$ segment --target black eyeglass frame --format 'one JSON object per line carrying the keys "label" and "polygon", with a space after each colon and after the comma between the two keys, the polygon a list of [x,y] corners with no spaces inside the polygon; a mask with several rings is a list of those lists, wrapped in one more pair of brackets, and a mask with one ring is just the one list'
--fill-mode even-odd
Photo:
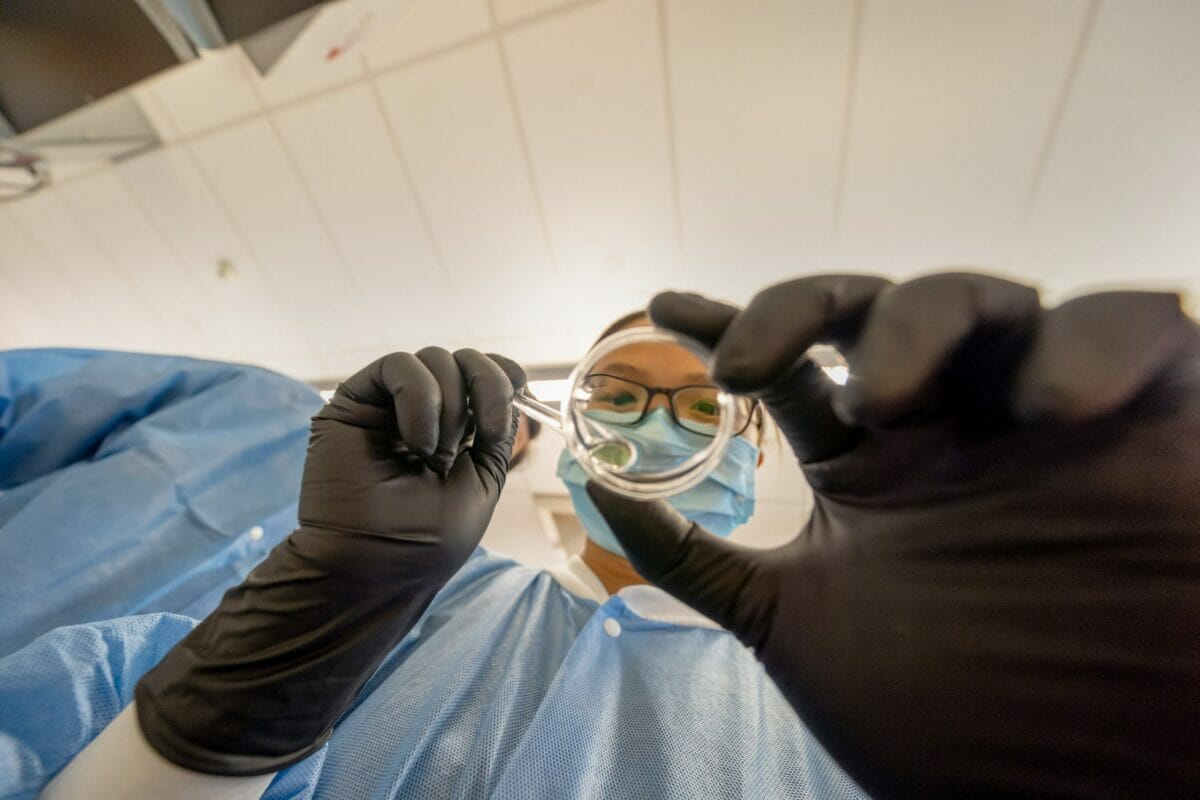
{"label": "black eyeglass frame", "polygon": [[[714,434],[694,430],[680,421],[674,406],[675,395],[683,390],[700,388],[721,390],[713,384],[692,384],[671,388],[650,386],[624,376],[600,372],[592,372],[583,377],[583,382],[595,377],[603,377],[622,381],[640,387],[648,392],[645,402],[637,419],[626,422],[615,422],[611,424],[626,425],[633,425],[643,421],[655,396],[661,394],[667,397],[667,409],[674,423],[686,431],[714,439]],[[761,402],[754,398],[745,422],[737,431],[732,431],[731,436],[739,436],[745,432],[761,413]]]}

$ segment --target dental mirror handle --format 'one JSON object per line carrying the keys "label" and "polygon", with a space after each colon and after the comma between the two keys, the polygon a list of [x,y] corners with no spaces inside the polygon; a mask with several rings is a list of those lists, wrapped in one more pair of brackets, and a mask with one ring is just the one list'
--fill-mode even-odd
{"label": "dental mirror handle", "polygon": [[[637,449],[623,437],[598,425],[593,421],[584,419],[582,427],[575,430],[588,448],[596,448],[608,443],[621,445],[628,458],[621,466],[625,469],[631,468],[637,462]],[[566,438],[561,415],[557,410],[525,394],[515,394],[513,400],[514,406],[531,418],[551,428]]]}
{"label": "dental mirror handle", "polygon": [[527,395],[517,393],[513,398],[513,404],[523,413],[530,418],[557,431],[560,435],[564,435],[562,420],[560,413],[556,410]]}

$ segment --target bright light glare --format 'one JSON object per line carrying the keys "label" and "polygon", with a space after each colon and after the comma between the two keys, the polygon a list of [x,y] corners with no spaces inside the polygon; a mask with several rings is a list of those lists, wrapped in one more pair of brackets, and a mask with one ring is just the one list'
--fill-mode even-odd
{"label": "bright light glare", "polygon": [[834,382],[840,385],[845,385],[849,376],[848,366],[838,365],[836,366],[827,366],[822,368],[826,375]]}
{"label": "bright light glare", "polygon": [[331,389],[322,390],[319,392],[321,399],[327,402],[335,395],[335,390]]}
{"label": "bright light glare", "polygon": [[561,402],[566,399],[569,388],[567,379],[558,379],[554,380],[537,380],[528,382],[528,389],[537,399],[543,402]]}

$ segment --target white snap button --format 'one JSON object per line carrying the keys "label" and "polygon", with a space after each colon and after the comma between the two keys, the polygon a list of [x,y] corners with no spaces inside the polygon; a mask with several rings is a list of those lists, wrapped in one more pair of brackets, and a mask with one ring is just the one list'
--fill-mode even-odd
{"label": "white snap button", "polygon": [[604,621],[603,626],[605,632],[611,637],[618,637],[621,633],[621,626],[617,619],[610,617]]}
{"label": "white snap button", "polygon": [[249,530],[249,536],[252,541],[257,541],[262,539],[264,535],[264,529],[260,526],[255,526]]}

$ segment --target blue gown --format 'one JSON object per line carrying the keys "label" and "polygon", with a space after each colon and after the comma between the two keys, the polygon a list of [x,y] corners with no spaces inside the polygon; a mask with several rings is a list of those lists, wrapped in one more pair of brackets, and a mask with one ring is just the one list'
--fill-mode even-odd
{"label": "blue gown", "polygon": [[[748,650],[725,631],[687,620],[682,608],[675,620],[638,614],[624,591],[601,604],[572,595],[545,571],[525,567],[479,549],[439,595],[419,623],[385,661],[338,724],[327,747],[276,777],[264,798],[859,798],[865,796],[814,740]],[[0,773],[18,777],[0,780],[0,797],[31,797],[129,702],[136,682],[196,621],[167,613],[57,629],[0,663]]]}
{"label": "blue gown", "polygon": [[[323,750],[275,777],[264,798],[856,798],[864,796],[810,735],[749,651],[733,637],[651,587],[633,587],[603,601],[578,596],[545,571],[528,568],[479,549],[439,594],[420,621],[369,680]],[[28,492],[23,509],[59,487],[56,473],[88,470],[72,487],[120,493],[97,520],[90,505],[71,504],[41,528],[7,525],[0,530],[12,546],[16,531],[49,536],[58,548],[72,534],[81,553],[68,553],[60,571],[57,551],[44,549],[41,570],[54,563],[57,582],[39,575],[45,596],[12,595],[20,623],[4,630],[12,642],[56,624],[113,615],[115,619],[58,627],[0,660],[0,798],[31,798],[130,702],[137,680],[197,623],[196,617],[161,611],[207,608],[261,553],[248,548],[244,527],[258,517],[285,519],[295,505],[276,508],[257,494],[271,489],[252,479],[247,498],[219,479],[225,464],[258,464],[270,441],[290,440],[308,396],[278,393],[278,436],[257,435],[255,426],[236,426],[238,399],[211,394],[216,410],[201,402],[140,434],[135,429],[173,404],[161,399],[168,386],[222,386],[215,373],[208,384],[196,378],[146,377],[150,397],[122,426],[117,401],[96,417],[110,433],[97,444],[66,449],[26,472],[0,469],[18,493],[40,480],[43,492]],[[223,485],[225,522],[195,521],[194,499]],[[124,468],[139,476],[148,458],[176,491],[128,480]],[[95,571],[111,557],[126,580],[109,589]],[[256,371],[248,380],[257,396],[283,378]],[[121,536],[121,521],[152,540],[147,552],[138,551],[138,535]],[[292,447],[291,478],[297,477],[303,448]],[[111,458],[145,444],[149,449],[138,459]],[[195,447],[197,453],[227,454],[212,461],[180,454]],[[255,425],[271,427],[267,399]],[[80,595],[72,584],[77,575],[91,588]],[[121,616],[156,604],[160,613]],[[95,606],[77,604],[78,596],[102,598]],[[261,451],[240,455],[241,444]]]}
{"label": "blue gown", "polygon": [[201,618],[214,608],[224,590],[237,582],[295,526],[297,501],[310,418],[322,404],[312,387],[262,369],[175,357],[78,350],[0,351],[0,610],[0,655],[10,653],[52,627],[151,611],[173,611]]}

